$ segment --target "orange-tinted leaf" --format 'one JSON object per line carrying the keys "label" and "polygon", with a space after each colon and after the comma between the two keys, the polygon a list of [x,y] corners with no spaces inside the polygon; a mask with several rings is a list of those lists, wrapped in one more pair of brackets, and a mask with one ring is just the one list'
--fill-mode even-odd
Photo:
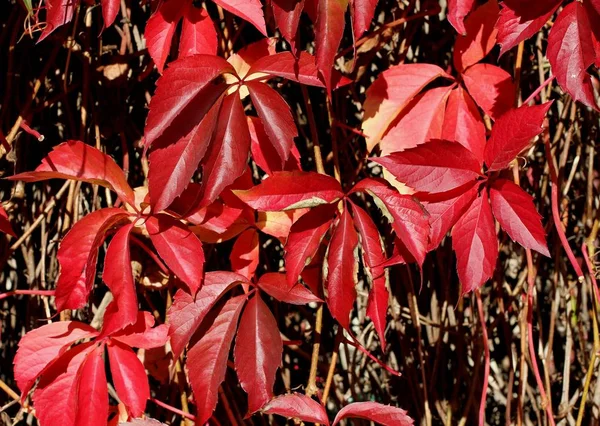
{"label": "orange-tinted leaf", "polygon": [[233,272],[236,272],[250,280],[254,277],[259,261],[259,237],[258,233],[255,229],[251,228],[241,233],[237,238],[232,248],[230,255],[230,261]]}
{"label": "orange-tinted leaf", "polygon": [[446,102],[453,86],[447,86],[429,90],[416,96],[403,110],[394,121],[385,135],[380,142],[381,154],[383,155],[415,147],[433,139],[440,139],[442,134],[444,119],[444,114]]}
{"label": "orange-tinted leaf", "polygon": [[439,77],[452,78],[436,65],[426,64],[404,64],[391,67],[380,74],[367,91],[364,106],[364,116],[361,129],[367,138],[367,148],[369,152],[377,145],[394,120],[414,97],[429,83]]}

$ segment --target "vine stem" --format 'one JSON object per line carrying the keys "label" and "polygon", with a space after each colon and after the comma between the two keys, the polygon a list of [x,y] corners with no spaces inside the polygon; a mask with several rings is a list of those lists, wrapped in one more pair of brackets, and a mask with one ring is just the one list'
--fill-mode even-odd
{"label": "vine stem", "polygon": [[55,294],[55,290],[15,290],[11,291],[0,294],[0,300],[5,299],[5,298],[17,295],[26,295],[49,296],[54,296]]}
{"label": "vine stem", "polygon": [[526,105],[535,99],[545,87],[546,87],[555,79],[554,75],[550,74],[550,75],[532,94],[522,103]]}
{"label": "vine stem", "polygon": [[572,266],[576,273],[580,283],[583,283],[584,279],[584,274],[569,244],[562,224],[559,210],[558,187],[558,174],[553,159],[550,144],[549,137],[545,136],[544,138],[544,144],[547,161],[549,166],[551,182],[551,206],[554,225],[562,245]]}
{"label": "vine stem", "polygon": [[477,303],[478,313],[482,331],[482,339],[484,347],[484,376],[482,390],[482,394],[479,409],[479,426],[485,426],[485,412],[486,400],[490,368],[490,354],[488,342],[488,335],[485,320],[485,316],[480,291],[478,288],[475,293]]}

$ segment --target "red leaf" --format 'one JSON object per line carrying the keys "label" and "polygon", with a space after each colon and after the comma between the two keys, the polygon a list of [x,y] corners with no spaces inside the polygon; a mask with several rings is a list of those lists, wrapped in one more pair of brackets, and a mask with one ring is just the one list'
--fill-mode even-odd
{"label": "red leaf", "polygon": [[129,224],[118,230],[110,243],[106,253],[103,275],[103,280],[110,290],[114,297],[118,312],[120,327],[124,327],[135,322],[137,318],[138,307],[135,284],[133,280],[133,275],[129,245],[129,237],[134,224]]}
{"label": "red leaf", "polygon": [[280,364],[283,351],[283,344],[276,320],[267,306],[257,293],[247,304],[242,315],[235,343],[234,354],[235,368],[242,387],[248,395],[248,412],[253,413],[257,411],[274,396],[272,391],[275,381],[275,375]]}
{"label": "red leaf", "polygon": [[190,134],[201,121],[207,108],[202,106],[206,103],[206,87],[221,74],[228,73],[234,74],[235,70],[229,63],[220,57],[209,55],[194,55],[173,62],[158,80],[155,93],[150,102],[148,116],[145,128],[145,145],[150,146],[164,137],[163,145],[173,143]]}
{"label": "red leaf", "polygon": [[332,205],[325,205],[313,209],[304,215],[296,222],[292,226],[286,243],[284,248],[285,252],[284,257],[287,273],[288,289],[292,288],[298,281],[298,279],[304,268],[312,259],[317,252],[323,238],[332,224],[334,215],[336,211],[336,207]]}
{"label": "red leaf", "polygon": [[498,244],[493,216],[486,191],[483,191],[481,195],[473,202],[466,212],[453,227],[452,236],[452,245],[457,257],[457,269],[463,293],[464,294],[480,287],[493,275],[498,255]]}
{"label": "red leaf", "polygon": [[[172,40],[179,22],[187,5],[185,1],[171,0],[162,3],[157,11],[148,19],[144,33],[149,54],[153,60],[159,72],[163,72],[165,62],[170,53]],[[208,54],[216,54],[216,48],[214,52],[201,52]]]}
{"label": "red leaf", "polygon": [[56,304],[59,311],[66,309],[78,309],[84,306],[92,289],[96,274],[96,265],[99,248],[103,243],[107,231],[114,226],[127,219],[128,213],[118,208],[105,208],[91,213],[79,220],[66,235],[60,244],[57,256],[61,268],[56,287]]}
{"label": "red leaf", "polygon": [[500,55],[502,55],[517,45],[522,41],[528,39],[537,33],[551,17],[562,2],[562,0],[541,1],[533,0],[528,1],[503,1],[500,13],[496,26],[498,33],[497,37],[499,46],[501,46]]}
{"label": "red leaf", "polygon": [[450,230],[470,206],[477,196],[479,185],[474,182],[468,189],[448,199],[440,201],[425,203],[425,207],[430,215],[429,220],[431,230],[428,251],[436,249]]}
{"label": "red leaf", "polygon": [[382,350],[385,350],[386,343],[385,334],[386,322],[389,298],[389,294],[386,287],[387,277],[384,269],[379,266],[386,261],[386,257],[379,232],[375,224],[367,212],[355,204],[352,204],[355,224],[360,236],[361,249],[371,281],[371,287],[367,304],[367,314],[372,320],[381,342]]}
{"label": "red leaf", "polygon": [[105,28],[110,26],[113,24],[120,9],[121,4],[119,0],[102,0],[101,2],[102,8],[102,12],[104,23]]}
{"label": "red leaf", "polygon": [[185,57],[197,54],[207,54],[216,55],[218,48],[217,34],[213,23],[207,11],[201,7],[196,7],[193,1],[189,3],[184,15],[179,47],[179,57]]}
{"label": "red leaf", "polygon": [[292,393],[278,396],[271,400],[267,405],[263,407],[262,412],[266,414],[277,415],[289,418],[295,418],[305,422],[318,423],[329,426],[329,420],[326,412],[324,408],[320,403],[305,395],[297,393]]}
{"label": "red leaf", "polygon": [[478,110],[473,100],[466,91],[459,86],[449,95],[442,128],[441,139],[458,142],[466,148],[479,160],[481,165],[483,162],[484,152],[486,140],[486,135],[484,123]]}
{"label": "red leaf", "polygon": [[119,342],[111,341],[107,345],[110,364],[110,368],[115,389],[120,400],[126,406],[132,417],[139,417],[144,413],[147,399],[150,397],[150,391],[147,376],[143,365],[135,353],[130,348]]}
{"label": "red leaf", "polygon": [[65,0],[45,0],[46,12],[45,26],[38,40],[38,44],[47,37],[55,30],[59,27],[72,21],[74,11],[79,5],[79,1]]}
{"label": "red leaf", "polygon": [[555,21],[548,38],[547,56],[559,84],[574,100],[579,101],[592,108],[600,110],[595,100],[592,82],[587,70],[596,61],[596,54],[591,26],[585,7],[579,1],[566,5]]}
{"label": "red leaf", "polygon": [[204,284],[198,293],[195,299],[187,293],[180,290],[175,294],[173,303],[169,309],[167,315],[169,326],[170,344],[174,354],[174,358],[178,358],[183,351],[190,339],[210,310],[221,297],[225,293],[235,285],[247,282],[244,276],[230,272],[207,272],[205,276]]}
{"label": "red leaf", "polygon": [[272,9],[274,19],[283,37],[290,43],[292,52],[297,53],[297,32],[304,4],[304,0],[271,0],[270,4]]}
{"label": "red leaf", "polygon": [[429,193],[437,193],[450,191],[478,178],[481,174],[481,166],[479,160],[467,149],[459,143],[439,140],[420,145],[405,151],[393,153],[387,156],[378,158],[372,158],[372,160],[382,165],[399,181],[408,185],[418,191]]}
{"label": "red leaf", "polygon": [[162,138],[152,145],[149,156],[150,166],[148,178],[150,182],[148,186],[151,204],[156,212],[161,211],[167,208],[186,188],[197,171],[200,162],[205,156],[217,125],[217,121],[222,103],[222,95],[225,85],[211,86],[203,90],[204,102],[196,111],[202,118],[198,125],[191,130],[188,134],[175,141]]}
{"label": "red leaf", "polygon": [[247,211],[225,205],[219,200],[218,200],[206,207],[207,212],[205,220],[201,223],[191,228],[201,241],[208,243],[215,243],[228,240],[238,235],[254,223],[248,216]]}
{"label": "red leaf", "polygon": [[409,252],[415,259],[420,266],[424,261],[427,250],[429,229],[428,219],[428,215],[419,203],[409,196],[403,195],[392,189],[381,180],[373,179],[364,179],[353,188],[351,192],[355,192],[359,191],[366,192],[375,197],[378,202],[378,206],[382,211],[392,226],[396,235],[406,247]]}
{"label": "red leaf", "polygon": [[265,21],[260,0],[214,0],[215,3],[233,14],[249,22],[257,28],[263,35],[267,36]]}
{"label": "red leaf", "polygon": [[180,222],[170,216],[163,214],[160,214],[147,218],[145,225],[153,244],[161,257],[172,272],[186,284],[192,295],[196,294],[201,285],[203,276],[204,254],[200,240],[185,226]]}
{"label": "red leaf", "polygon": [[374,15],[378,0],[351,0],[350,3],[351,7],[353,30],[354,40],[358,40],[369,28]]}
{"label": "red leaf", "polygon": [[346,206],[333,232],[327,255],[327,277],[326,286],[328,291],[327,302],[331,314],[344,328],[349,329],[350,324],[349,317],[356,299],[356,291],[355,286],[357,282],[358,264],[358,256],[356,252],[358,245],[358,236],[351,216]]}
{"label": "red leaf", "polygon": [[517,242],[525,248],[532,249],[548,257],[551,257],[546,244],[545,232],[541,222],[541,217],[537,211],[533,202],[533,198],[514,183],[504,179],[501,179],[494,182],[490,189],[490,198],[492,209],[494,216],[501,226],[509,235],[513,240]]}
{"label": "red leaf", "polygon": [[333,88],[332,79],[332,71],[337,53],[344,31],[345,23],[345,13],[348,6],[348,0],[319,0],[317,10],[317,18],[314,27],[315,35],[316,61],[317,67],[322,75],[329,94]]}
{"label": "red leaf", "polygon": [[107,187],[117,193],[121,199],[131,205],[135,205],[135,199],[133,191],[129,185],[122,169],[116,164],[112,158],[93,147],[79,141],[70,140],[57,145],[53,150],[34,171],[22,173],[9,177],[10,180],[21,180],[27,182],[35,182],[54,178],[78,180]]}
{"label": "red leaf", "polygon": [[230,261],[233,272],[236,272],[250,280],[254,277],[259,261],[259,237],[258,233],[255,229],[251,228],[241,233],[236,240],[232,248],[230,255]]}
{"label": "red leaf", "polygon": [[439,77],[453,78],[436,65],[426,64],[403,64],[391,67],[380,74],[367,91],[364,106],[364,116],[362,124],[362,130],[367,139],[367,148],[369,152],[378,144],[390,125],[414,97],[429,83]]}
{"label": "red leaf", "polygon": [[97,331],[91,327],[83,323],[68,321],[61,321],[48,324],[28,332],[20,341],[14,360],[14,375],[23,398],[25,398],[38,376],[42,374],[53,361],[66,352],[70,345],[79,340],[97,335]]}
{"label": "red leaf", "polygon": [[76,418],[78,409],[77,398],[77,390],[80,381],[79,370],[86,357],[96,346],[91,342],[80,345],[65,353],[45,371],[33,394],[33,400],[37,418],[41,426],[52,426],[57,425],[76,426]]}
{"label": "red leaf", "polygon": [[196,418],[197,424],[204,424],[211,416],[218,401],[218,389],[225,376],[229,352],[242,308],[246,301],[246,295],[241,295],[227,301],[204,336],[188,351],[187,362],[189,377],[198,411]]}
{"label": "red leaf", "polygon": [[285,170],[290,171],[297,170],[301,170],[300,157],[300,153],[293,143],[291,147],[291,154],[286,162],[282,166],[280,158],[274,146],[268,136],[262,122],[258,117],[247,117],[251,140],[251,150],[252,158],[256,165],[262,169],[266,174],[271,175],[275,172]]}
{"label": "red leaf", "polygon": [[441,138],[444,119],[444,114],[446,102],[453,86],[447,86],[445,87],[435,88],[418,95],[407,105],[390,126],[390,128],[380,142],[381,154],[386,155],[390,153],[412,148],[431,140]]}
{"label": "red leaf", "polygon": [[235,92],[224,98],[219,115],[213,140],[205,157],[202,162],[203,166],[202,184],[204,191],[202,205],[207,205],[214,201],[222,191],[244,173],[246,169],[250,145],[250,136],[247,122],[239,94]]}
{"label": "red leaf", "polygon": [[[107,329],[106,325],[107,321],[106,317],[112,314],[110,304],[106,312],[102,332],[102,336],[110,335],[112,340],[117,341],[131,347],[141,348],[146,350],[164,346],[168,338],[168,327],[164,324],[154,327],[155,320],[153,315],[149,312],[142,311],[138,312],[137,319],[135,323],[120,331]],[[109,324],[114,321],[108,319]]]}
{"label": "red leaf", "polygon": [[448,9],[447,16],[448,20],[458,33],[465,35],[467,31],[465,27],[464,21],[466,16],[471,12],[477,0],[448,0]]}
{"label": "red leaf", "polygon": [[106,425],[108,418],[109,407],[107,378],[105,372],[105,366],[103,357],[104,349],[104,345],[102,344],[89,353],[80,368],[78,373],[77,406],[78,407],[74,425],[79,426],[102,426]]}
{"label": "red leaf", "polygon": [[413,426],[414,420],[408,416],[407,412],[399,408],[374,402],[357,402],[348,405],[339,411],[333,423],[334,426],[344,419],[349,418],[359,418],[374,422],[386,426]]}
{"label": "red leaf", "polygon": [[543,131],[543,122],[547,112],[552,104],[552,101],[541,105],[530,106],[524,105],[516,109],[512,109],[498,119],[492,129],[491,135],[486,145],[484,157],[487,165],[490,171],[496,171],[506,168],[521,151],[528,147],[532,140]]}
{"label": "red leaf", "polygon": [[16,238],[16,235],[13,229],[9,219],[8,215],[2,206],[0,206],[0,232],[3,232]]}
{"label": "red leaf", "polygon": [[280,77],[307,85],[321,87],[325,87],[322,81],[319,77],[319,73],[315,63],[315,57],[302,50],[297,58],[290,52],[284,52],[262,57],[256,61],[248,72],[248,76],[252,79],[253,74],[257,76],[264,73],[274,77]]}
{"label": "red leaf", "polygon": [[281,165],[287,161],[291,150],[294,145],[294,138],[298,136],[296,126],[289,106],[277,91],[271,88],[266,84],[255,81],[250,81],[245,83],[249,91],[254,106],[257,111],[263,125],[265,132],[279,156]]}
{"label": "red leaf", "polygon": [[312,172],[291,171],[293,172],[277,172],[252,189],[244,191],[237,190],[232,192],[253,209],[264,211],[278,211],[314,207],[319,205],[332,203],[344,197],[340,184],[333,177]]}
{"label": "red leaf", "polygon": [[280,302],[297,305],[304,305],[313,302],[322,302],[322,300],[316,296],[309,290],[300,283],[295,284],[290,288],[287,282],[286,275],[279,273],[266,273],[260,277],[257,284],[260,289]]}
{"label": "red leaf", "polygon": [[456,40],[454,48],[454,66],[461,73],[470,66],[478,62],[486,56],[492,49],[496,42],[497,31],[495,27],[499,11],[498,5],[496,0],[490,0],[471,13],[464,23],[466,31],[466,35],[459,35]]}
{"label": "red leaf", "polygon": [[515,90],[511,75],[499,67],[489,64],[475,64],[468,69],[463,75],[463,80],[469,93],[482,110],[493,119],[497,119],[506,112],[512,108],[514,102]]}

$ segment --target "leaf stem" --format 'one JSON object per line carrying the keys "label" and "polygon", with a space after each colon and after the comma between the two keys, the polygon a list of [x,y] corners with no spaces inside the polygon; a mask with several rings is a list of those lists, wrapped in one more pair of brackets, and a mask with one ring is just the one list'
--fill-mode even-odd
{"label": "leaf stem", "polygon": [[189,419],[193,421],[197,418],[193,415],[185,412],[170,405],[158,400],[154,398],[150,398],[150,401],[163,408],[176,414]]}

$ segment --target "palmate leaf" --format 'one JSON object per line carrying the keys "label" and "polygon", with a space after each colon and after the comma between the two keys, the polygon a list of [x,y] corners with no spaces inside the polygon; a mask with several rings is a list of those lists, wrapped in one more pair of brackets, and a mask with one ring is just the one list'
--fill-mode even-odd
{"label": "palmate leaf", "polygon": [[223,190],[244,173],[251,144],[250,132],[240,99],[249,93],[267,137],[273,147],[281,165],[285,164],[292,150],[297,131],[290,109],[280,95],[264,83],[270,78],[281,77],[307,84],[322,86],[314,62],[314,58],[307,54],[302,54],[296,61],[290,52],[274,54],[268,46],[271,41],[265,40],[248,47],[238,55],[232,55],[228,62],[216,56],[204,55],[195,55],[174,61],[158,81],[156,92],[151,101],[145,132],[146,145],[150,150],[149,192],[151,205],[157,211],[166,209],[185,189],[201,164],[203,173],[202,187],[204,192],[201,204],[205,206],[213,202]]}
{"label": "palmate leaf", "polygon": [[[85,324],[72,321],[66,321],[48,324],[28,333],[21,339],[15,363],[15,374],[24,399],[34,381],[39,377],[39,382],[33,394],[34,405],[41,426],[53,426],[58,421],[61,425],[72,426],[86,425],[93,426],[102,426],[107,424],[109,408],[107,380],[105,373],[104,351],[107,347],[112,379],[120,399],[125,405],[130,415],[136,417],[143,414],[149,393],[148,379],[144,367],[130,346],[148,349],[164,346],[167,340],[167,327],[163,325],[152,328],[155,319],[149,312],[139,312],[137,322],[124,329],[116,332],[110,330],[117,312],[111,308],[113,302],[106,311],[103,328],[100,333]],[[93,340],[72,347],[79,340],[89,338]]]}

